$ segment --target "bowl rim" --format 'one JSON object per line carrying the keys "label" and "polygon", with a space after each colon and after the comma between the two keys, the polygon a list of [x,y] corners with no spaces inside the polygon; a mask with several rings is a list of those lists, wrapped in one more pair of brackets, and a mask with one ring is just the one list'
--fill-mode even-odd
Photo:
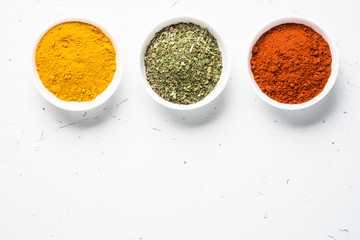
{"label": "bowl rim", "polygon": [[[123,71],[123,65],[124,65],[121,61],[121,57],[119,53],[119,48],[113,36],[101,25],[91,20],[86,19],[84,18],[73,17],[69,18],[65,18],[54,22],[44,29],[39,36],[35,42],[31,58],[34,77],[33,78],[33,82],[36,88],[41,95],[49,102],[59,108],[70,111],[86,111],[97,107],[101,105],[107,101],[115,92],[117,90],[121,80]],[[96,98],[91,101],[87,102],[64,101],[58,98],[49,91],[42,83],[37,71],[36,66],[36,62],[35,58],[38,45],[42,38],[49,30],[58,25],[66,22],[80,22],[92,25],[100,29],[111,41],[114,48],[116,52],[116,70],[112,80],[107,88],[100,94]]]}
{"label": "bowl rim", "polygon": [[[339,68],[339,58],[336,46],[328,32],[319,24],[317,22],[306,17],[298,16],[285,16],[273,19],[269,22],[260,28],[254,35],[251,41],[248,49],[247,62],[247,67],[249,75],[249,83],[251,87],[262,100],[276,108],[287,110],[299,110],[307,108],[317,103],[325,97],[330,91],[334,85],[336,81]],[[270,29],[274,27],[286,23],[294,23],[303,24],[311,28],[318,33],[326,40],[329,45],[331,54],[332,55],[331,72],[330,76],[323,90],[316,96],[312,99],[306,102],[297,104],[293,104],[281,103],[269,97],[264,93],[261,90],[254,79],[253,74],[251,70],[251,63],[252,51],[253,47],[261,36]]]}
{"label": "bowl rim", "polygon": [[[211,102],[219,96],[227,84],[230,76],[230,59],[223,39],[218,33],[211,25],[204,21],[200,19],[192,17],[184,16],[179,16],[177,17],[173,17],[162,21],[158,24],[147,34],[142,46],[140,54],[140,64],[141,81],[144,88],[148,95],[158,103],[168,108],[176,110],[192,110],[200,108],[206,105]],[[218,43],[222,56],[222,62],[223,66],[220,78],[217,83],[213,90],[203,99],[193,104],[181,104],[173,103],[162,98],[152,89],[147,80],[145,72],[144,57],[147,48],[150,42],[155,36],[156,33],[160,31],[164,28],[170,25],[179,23],[181,22],[188,23],[192,23],[200,26],[207,29],[216,39]]]}

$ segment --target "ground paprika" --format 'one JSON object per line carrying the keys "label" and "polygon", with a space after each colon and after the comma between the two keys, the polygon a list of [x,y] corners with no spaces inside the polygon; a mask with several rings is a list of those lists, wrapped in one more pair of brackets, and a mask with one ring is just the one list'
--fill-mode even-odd
{"label": "ground paprika", "polygon": [[297,104],[309,101],[318,95],[324,88],[331,73],[331,66],[332,58],[329,45],[322,36],[311,28],[302,24],[290,23],[286,23],[272,28],[261,36],[252,49],[251,68],[255,80],[262,92],[271,98],[282,103],[293,104]]}

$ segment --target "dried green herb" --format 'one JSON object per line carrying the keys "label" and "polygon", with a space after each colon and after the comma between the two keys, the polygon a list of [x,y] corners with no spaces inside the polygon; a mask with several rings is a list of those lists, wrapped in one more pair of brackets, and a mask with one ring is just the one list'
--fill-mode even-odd
{"label": "dried green herb", "polygon": [[147,80],[154,91],[165,100],[175,103],[182,104],[193,104],[205,98],[214,88],[220,78],[222,67],[222,56],[216,39],[208,30],[192,23],[178,23],[164,28],[155,34],[155,36],[147,47],[144,58]]}

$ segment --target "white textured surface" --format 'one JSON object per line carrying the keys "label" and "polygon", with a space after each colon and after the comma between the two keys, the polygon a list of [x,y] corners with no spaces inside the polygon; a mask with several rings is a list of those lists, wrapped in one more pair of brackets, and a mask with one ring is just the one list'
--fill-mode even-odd
{"label": "white textured surface", "polygon": [[[172,1],[74,1],[0,1],[0,67],[1,71],[0,120],[0,240],[36,239],[139,240],[216,240],[220,239],[277,240],[338,240],[360,240],[360,154],[359,150],[360,120],[359,5],[358,1],[207,1],[184,0]],[[247,47],[254,31],[276,16],[297,14],[317,20],[334,36],[340,55],[340,70],[337,82],[328,97],[312,108],[297,112],[287,112],[272,108],[257,98],[247,82],[246,59]],[[141,86],[138,66],[141,44],[149,31],[164,19],[182,15],[197,17],[211,24],[225,38],[232,62],[231,80],[218,101],[208,107],[192,113],[173,112],[160,106],[149,97]],[[120,87],[111,100],[98,109],[90,112],[72,113],[60,110],[48,104],[37,92],[32,81],[31,56],[35,42],[41,32],[52,23],[68,17],[87,18],[102,25],[113,35],[123,54],[125,71]]]}

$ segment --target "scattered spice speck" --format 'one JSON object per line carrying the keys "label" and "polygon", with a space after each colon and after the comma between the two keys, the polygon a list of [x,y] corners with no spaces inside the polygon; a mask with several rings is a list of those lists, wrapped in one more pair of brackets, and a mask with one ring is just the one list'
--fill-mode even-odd
{"label": "scattered spice speck", "polygon": [[330,235],[327,236],[330,238],[336,240],[336,238]]}

